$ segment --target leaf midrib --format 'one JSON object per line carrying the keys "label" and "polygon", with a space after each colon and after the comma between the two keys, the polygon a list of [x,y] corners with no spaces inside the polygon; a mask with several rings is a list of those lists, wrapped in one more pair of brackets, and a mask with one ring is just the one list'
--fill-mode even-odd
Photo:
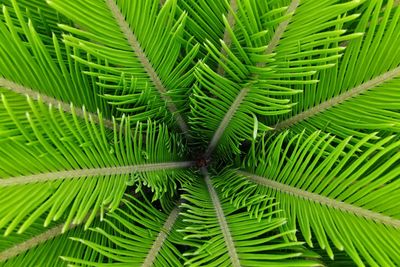
{"label": "leaf midrib", "polygon": [[106,128],[113,129],[114,125],[113,121],[108,119],[102,118],[101,121],[97,113],[89,112],[82,108],[75,108],[70,104],[49,96],[35,91],[30,88],[14,82],[10,80],[0,77],[0,86],[5,88],[13,92],[21,95],[25,95],[36,101],[41,101],[45,103],[50,106],[58,107],[63,111],[67,113],[74,113],[78,117],[85,119],[85,115],[89,115],[94,123],[99,124],[100,120]]}
{"label": "leaf midrib", "polygon": [[306,191],[301,189],[284,184],[267,178],[243,171],[237,171],[237,173],[245,177],[251,181],[263,186],[265,186],[284,193],[298,197],[310,200],[317,203],[333,208],[353,214],[357,216],[362,217],[391,226],[396,228],[400,228],[400,220],[395,218],[357,206],[311,192]]}
{"label": "leaf midrib", "polygon": [[[228,8],[227,21],[230,28],[233,28],[236,22],[235,20],[234,13],[236,13],[238,7],[237,0],[232,0],[230,1],[230,5]],[[232,39],[226,27],[225,28],[223,38],[223,42],[229,47],[230,47],[232,40]],[[221,64],[218,64],[217,73],[222,76],[226,75],[225,74],[225,71]],[[222,59],[223,61],[223,57],[227,57],[227,53],[226,51],[222,46],[220,51],[222,55],[221,61]]]}
{"label": "leaf midrib", "polygon": [[107,5],[117,22],[126,39],[133,50],[135,54],[138,58],[150,79],[158,91],[161,97],[166,103],[168,109],[175,118],[178,125],[187,138],[189,138],[188,133],[189,129],[182,115],[178,111],[177,107],[173,102],[170,96],[166,94],[167,90],[142,48],[136,36],[133,32],[123,16],[114,0],[106,0]]}
{"label": "leaf midrib", "polygon": [[209,176],[208,171],[204,166],[201,170],[204,177],[207,187],[209,193],[215,210],[220,227],[223,234],[224,240],[227,247],[231,262],[233,267],[239,267],[241,266],[238,254],[227,222],[218,196],[213,186]]}
{"label": "leaf midrib", "polygon": [[142,267],[149,267],[153,266],[153,264],[166,239],[171,231],[179,215],[180,211],[179,206],[179,202],[178,205],[173,209],[162,227],[146,257],[142,265]]}
{"label": "leaf midrib", "polygon": [[331,98],[322,103],[315,106],[292,117],[288,119],[278,123],[273,127],[274,131],[278,131],[292,126],[311,117],[313,117],[352,98],[357,96],[382,84],[395,78],[400,75],[400,66],[388,71],[376,77],[353,88],[333,98]]}
{"label": "leaf midrib", "polygon": [[129,174],[137,172],[144,172],[162,170],[173,169],[188,168],[194,166],[196,162],[190,161],[182,161],[178,162],[172,162],[156,163],[144,164],[121,166],[110,167],[96,168],[89,168],[76,170],[72,170],[60,171],[44,173],[29,175],[13,177],[9,177],[4,179],[0,179],[0,187],[3,187],[16,185],[36,183],[41,182],[70,179],[82,177],[95,176],[99,176],[120,175]]}
{"label": "leaf midrib", "polygon": [[[233,117],[249,91],[249,88],[242,88],[225,115],[221,121],[210,142],[205,153],[205,157],[209,156],[213,152],[223,135],[230,122]],[[271,40],[267,47],[264,54],[268,54],[272,53],[278,44],[283,34],[289,23],[290,19],[287,19],[279,24],[271,39]],[[294,13],[296,10],[301,0],[292,0],[286,12],[286,14]],[[260,67],[260,65],[257,66]]]}
{"label": "leaf midrib", "polygon": [[[16,245],[1,252],[0,253],[0,262],[3,262],[16,256],[37,246],[64,233],[63,229],[64,229],[65,225],[64,223],[56,226],[52,228],[23,242]],[[70,224],[68,228],[69,230],[79,226],[79,224]]]}

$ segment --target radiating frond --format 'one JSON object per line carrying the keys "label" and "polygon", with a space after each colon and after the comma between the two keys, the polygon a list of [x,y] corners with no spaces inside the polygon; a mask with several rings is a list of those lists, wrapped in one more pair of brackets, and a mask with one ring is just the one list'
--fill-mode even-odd
{"label": "radiating frond", "polygon": [[[319,84],[307,86],[303,94],[293,97],[293,101],[298,103],[291,113],[269,119],[271,126],[278,130],[289,128],[298,133],[306,129],[309,135],[316,129],[332,133],[344,139],[351,134],[355,137],[351,140],[353,144],[378,128],[381,136],[400,131],[399,115],[400,105],[399,99],[400,81],[400,36],[400,7],[392,7],[395,1],[373,1],[364,2],[365,9],[355,28],[356,32],[365,32],[363,38],[352,40],[348,43],[343,59],[339,60],[336,67],[322,71],[318,75],[320,80]],[[379,10],[383,10],[381,16]],[[371,146],[368,142],[366,145]]]}
{"label": "radiating frond", "polygon": [[400,0],[52,0],[0,0],[0,183],[0,266],[161,266],[255,266],[398,266],[400,262]]}
{"label": "radiating frond", "polygon": [[[187,104],[185,100],[188,96],[193,79],[192,66],[192,61],[198,50],[197,44],[183,56],[181,56],[183,28],[187,17],[184,13],[177,18],[177,11],[176,0],[168,1],[160,8],[158,0],[142,0],[133,2],[108,0],[100,1],[87,0],[83,1],[70,1],[50,0],[49,4],[61,13],[64,14],[83,29],[78,29],[65,25],[59,26],[72,35],[64,35],[65,42],[72,46],[86,51],[97,58],[101,64],[75,56],[76,60],[93,68],[88,74],[96,76],[98,85],[106,90],[105,97],[109,103],[118,109],[131,115],[131,120],[138,121],[146,121],[148,117],[169,120],[170,116],[165,113],[166,109],[175,116],[176,122],[183,132],[188,132],[187,127],[181,112],[187,109]],[[84,9],[78,8],[83,5]]]}
{"label": "radiating frond", "polygon": [[5,91],[0,104],[0,167],[0,193],[3,197],[0,201],[0,228],[7,227],[6,235],[18,226],[20,233],[40,216],[47,212],[46,225],[52,220],[56,220],[67,213],[66,226],[71,222],[80,223],[90,213],[86,226],[90,224],[99,209],[103,212],[105,207],[114,210],[119,204],[127,185],[135,185],[137,192],[148,186],[154,193],[154,199],[160,199],[165,194],[174,194],[177,184],[185,179],[180,169],[190,167],[193,162],[180,160],[182,156],[182,142],[177,135],[169,133],[165,126],[149,122],[146,126],[138,123],[133,131],[129,120],[123,117],[120,125],[114,124],[114,131],[105,129],[99,113],[100,125],[96,124],[87,112],[81,111],[85,120],[78,119],[75,108],[71,107],[72,115],[66,114],[61,110],[47,105],[40,101],[36,102],[30,99]]}
{"label": "radiating frond", "polygon": [[[48,228],[43,227],[44,218],[41,218],[31,226],[27,231],[22,234],[14,233],[7,237],[0,237],[0,266],[4,267],[27,266],[38,266],[45,267],[64,266],[65,264],[60,256],[79,257],[85,260],[95,260],[99,262],[107,262],[106,258],[97,252],[71,240],[71,237],[86,239],[101,245],[109,245],[108,240],[96,232],[86,231],[82,225],[72,225],[68,227],[71,229],[64,233],[62,230],[65,226],[62,224],[53,224]],[[106,230],[112,230],[112,228],[105,223],[97,221],[93,223],[93,227],[101,227]],[[123,229],[123,224],[118,224],[118,227]],[[113,233],[118,236],[117,232]]]}
{"label": "radiating frond", "polygon": [[182,204],[184,217],[183,221],[189,225],[183,231],[185,235],[184,239],[190,241],[195,251],[184,253],[188,258],[186,264],[192,266],[313,266],[319,266],[319,263],[311,259],[307,260],[301,257],[300,242],[287,242],[283,239],[294,230],[280,232],[279,228],[286,224],[286,220],[276,215],[280,211],[276,208],[276,204],[272,199],[262,202],[267,205],[265,214],[258,220],[249,218],[245,208],[236,208],[230,204],[228,198],[221,198],[221,193],[214,186],[206,170],[203,169],[204,181],[200,180],[195,183],[188,185],[185,189],[186,193],[182,197],[187,201]]}
{"label": "radiating frond", "polygon": [[[225,195],[238,205],[249,202],[256,194],[268,197],[276,197],[288,219],[288,229],[300,229],[304,239],[311,247],[315,241],[333,260],[332,246],[344,251],[360,266],[366,264],[384,266],[391,266],[400,261],[398,256],[400,235],[400,209],[398,204],[400,200],[400,186],[399,182],[400,166],[400,142],[391,136],[384,138],[358,155],[357,150],[377,134],[373,133],[365,137],[350,150],[345,145],[350,142],[351,137],[345,139],[327,154],[327,148],[336,137],[316,132],[307,137],[303,133],[292,138],[288,137],[288,132],[284,132],[264,144],[260,144],[254,153],[249,153],[243,164],[243,169],[239,171],[228,170],[223,174],[224,184],[219,183]],[[257,213],[257,204],[251,208]],[[296,240],[295,234],[292,239]]]}
{"label": "radiating frond", "polygon": [[[79,49],[70,47],[61,43],[55,34],[49,36],[50,40],[45,44],[40,35],[36,32],[35,25],[31,20],[26,18],[15,0],[11,0],[12,8],[5,6],[2,7],[4,21],[0,19],[0,86],[12,91],[25,94],[27,90],[35,91],[43,95],[43,99],[52,98],[68,103],[73,102],[77,107],[85,106],[88,111],[95,112],[99,110],[103,113],[103,117],[110,118],[112,109],[105,109],[105,101],[97,95],[103,90],[95,86],[91,83],[91,79],[82,74],[83,71],[88,70],[79,63],[72,60],[72,56],[80,56],[81,52]],[[20,88],[25,88],[22,93]]]}
{"label": "radiating frond", "polygon": [[[207,152],[208,157],[216,147],[219,154],[227,157],[232,153],[239,153],[240,142],[254,139],[253,132],[263,132],[272,128],[267,125],[260,118],[288,113],[294,104],[289,97],[302,92],[304,86],[318,82],[313,75],[319,70],[331,67],[341,55],[344,48],[339,46],[339,42],[359,37],[361,33],[345,34],[346,30],[342,28],[343,23],[355,19],[358,15],[345,15],[359,5],[359,1],[301,1],[294,0],[287,6],[287,1],[276,1],[272,4],[265,2],[237,1],[237,13],[233,15],[236,21],[233,28],[227,18],[224,18],[225,26],[230,36],[230,46],[222,42],[222,51],[211,42],[205,43],[211,58],[218,62],[223,71],[213,71],[204,61],[196,70],[196,75],[199,85],[194,91],[191,101],[192,108],[190,122],[203,140],[211,139]],[[317,14],[318,19],[310,15],[310,11]]]}
{"label": "radiating frond", "polygon": [[[99,264],[96,259],[87,259],[68,257],[63,257],[63,259],[73,264],[80,264],[70,266],[81,266],[81,264],[88,266],[141,266],[145,267],[154,266],[182,266],[182,257],[181,253],[176,246],[182,238],[180,233],[176,231],[176,227],[181,225],[178,206],[171,210],[169,214],[162,213],[154,207],[147,201],[140,201],[127,195],[123,202],[126,206],[125,210],[119,209],[112,213],[108,214],[105,221],[108,225],[106,229],[102,227],[93,228],[92,231],[99,234],[108,240],[108,244],[102,244],[89,239],[81,238],[74,238],[74,240],[79,241],[114,263],[107,264]],[[118,224],[122,225],[125,229],[121,229]]]}

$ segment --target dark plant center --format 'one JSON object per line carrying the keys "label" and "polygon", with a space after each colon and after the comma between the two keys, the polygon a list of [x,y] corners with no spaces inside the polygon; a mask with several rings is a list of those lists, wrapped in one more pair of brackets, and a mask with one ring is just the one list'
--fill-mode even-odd
{"label": "dark plant center", "polygon": [[199,157],[201,158],[197,158],[195,162],[196,162],[196,167],[200,168],[205,167],[207,167],[208,163],[209,165],[210,159],[208,159],[204,157]]}

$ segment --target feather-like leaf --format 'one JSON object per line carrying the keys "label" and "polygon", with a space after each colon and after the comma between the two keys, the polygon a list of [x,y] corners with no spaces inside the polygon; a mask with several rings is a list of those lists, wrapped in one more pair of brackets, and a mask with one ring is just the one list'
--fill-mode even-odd
{"label": "feather-like leaf", "polygon": [[[287,229],[300,229],[303,239],[312,247],[313,240],[333,258],[332,246],[344,251],[361,267],[365,262],[371,265],[390,266],[395,265],[400,259],[395,251],[399,251],[400,225],[400,210],[398,205],[400,188],[399,179],[400,142],[392,136],[384,138],[358,155],[358,149],[376,135],[368,135],[350,149],[345,145],[350,141],[350,137],[339,143],[333,150],[326,154],[328,145],[336,138],[329,135],[316,132],[307,137],[303,133],[290,138],[287,131],[265,143],[259,145],[256,152],[257,158],[250,156],[244,161],[242,170],[238,171],[227,170],[223,175],[224,179],[219,185],[225,196],[238,205],[248,204],[256,215],[262,211],[257,203],[253,205],[251,201],[255,194],[270,197],[276,197],[288,219]],[[292,234],[291,239],[296,240],[296,236]]]}
{"label": "feather-like leaf", "polygon": [[205,181],[200,180],[185,187],[186,192],[182,197],[187,201],[182,204],[184,217],[183,221],[190,225],[181,231],[185,233],[184,239],[190,241],[194,251],[185,253],[188,258],[186,264],[193,266],[297,266],[321,266],[317,261],[311,259],[304,259],[302,255],[301,242],[285,242],[285,237],[294,231],[292,230],[279,232],[279,228],[286,224],[286,219],[276,215],[280,212],[276,207],[276,203],[270,198],[264,201],[266,212],[258,220],[249,218],[245,206],[236,207],[229,203],[229,198],[221,198],[221,192],[215,188],[207,172],[203,170]]}
{"label": "feather-like leaf", "polygon": [[[253,124],[254,115],[261,117],[275,116],[289,112],[295,103],[290,101],[290,96],[301,93],[304,86],[318,82],[313,76],[319,70],[332,67],[336,59],[340,57],[344,48],[339,46],[338,41],[360,37],[360,33],[346,34],[341,25],[345,22],[355,19],[358,15],[345,15],[359,5],[359,1],[348,1],[344,3],[337,1],[303,1],[293,0],[288,7],[286,1],[278,1],[273,5],[263,2],[238,1],[237,13],[233,15],[236,20],[234,28],[231,28],[229,21],[225,18],[225,26],[231,38],[231,46],[222,43],[224,54],[211,42],[206,43],[210,56],[219,63],[224,72],[223,76],[213,70],[204,62],[195,70],[199,86],[195,87],[191,102],[192,107],[190,121],[193,128],[203,141],[211,140],[205,155],[211,156],[213,150],[218,149],[218,154],[229,157],[240,152],[239,144],[245,140],[252,140]],[[272,128],[260,120],[258,127],[263,132]],[[318,19],[310,15],[310,11],[318,14]]]}
{"label": "feather-like leaf", "polygon": [[[98,63],[75,56],[76,60],[93,68],[88,74],[93,75],[98,78],[98,84],[107,91],[104,96],[108,102],[120,110],[129,114],[131,119],[135,121],[145,121],[150,117],[169,121],[171,117],[164,113],[168,110],[174,115],[177,123],[184,133],[189,131],[180,112],[188,109],[185,98],[187,98],[193,81],[192,61],[198,50],[198,45],[193,46],[185,55],[181,56],[183,29],[187,16],[183,12],[178,18],[176,0],[168,1],[160,8],[158,0],[142,0],[133,2],[121,0],[117,1],[112,0],[98,1],[91,0],[66,2],[58,0],[52,0],[47,3],[82,27],[84,30],[64,25],[59,26],[72,34],[64,36],[65,42],[77,48],[85,50],[103,63]],[[146,20],[139,20],[140,17],[146,17]],[[82,4],[86,9],[79,8]],[[169,53],[163,53],[166,49]]]}
{"label": "feather-like leaf", "polygon": [[[343,139],[350,135],[355,136],[351,140],[353,145],[370,133],[379,129],[379,136],[385,136],[394,132],[398,133],[400,129],[399,118],[400,103],[398,98],[400,85],[400,34],[400,8],[394,6],[394,1],[382,1],[374,0],[365,2],[364,6],[365,10],[357,22],[354,31],[366,33],[362,38],[352,40],[345,44],[347,47],[342,60],[338,60],[337,65],[333,68],[321,71],[318,75],[320,83],[306,87],[303,94],[293,97],[293,101],[298,103],[291,113],[280,116],[269,118],[269,124],[277,130],[281,130],[290,127],[293,132],[299,133],[306,129],[309,135],[316,129],[332,133]],[[365,146],[370,146],[375,142],[372,138]]]}
{"label": "feather-like leaf", "polygon": [[[154,266],[183,266],[182,262],[183,258],[180,251],[176,247],[182,238],[181,234],[176,231],[176,227],[182,225],[178,218],[180,209],[176,207],[171,210],[169,215],[162,212],[151,206],[150,202],[146,200],[142,202],[127,195],[123,202],[126,206],[125,211],[119,208],[114,212],[109,214],[105,220],[108,225],[107,228],[99,227],[91,229],[94,232],[99,234],[108,240],[108,244],[102,244],[89,239],[79,238],[74,238],[74,240],[79,241],[114,263],[107,264],[105,263],[99,264],[96,259],[92,260],[79,258],[67,257],[63,259],[74,264],[90,266],[141,266],[145,267]],[[123,225],[122,229],[118,224]]]}
{"label": "feather-like leaf", "polygon": [[[63,233],[64,224],[53,224],[47,228],[43,228],[44,218],[41,218],[30,227],[25,233],[21,234],[14,233],[7,237],[0,237],[0,266],[4,267],[23,266],[41,266],[45,267],[64,266],[65,264],[60,256],[77,257],[86,260],[95,260],[98,262],[108,262],[105,257],[93,250],[81,244],[75,242],[70,239],[72,237],[85,239],[103,245],[109,245],[108,240],[96,232],[86,231],[82,225],[72,225],[69,230]],[[97,221],[91,226],[96,227],[101,227],[106,230],[113,229],[103,222]],[[123,225],[115,221],[119,228],[124,229]],[[118,236],[117,231],[114,235]]]}
{"label": "feather-like leaf", "polygon": [[0,228],[7,227],[6,235],[18,226],[20,233],[44,213],[49,212],[46,219],[46,225],[52,220],[58,220],[63,214],[68,213],[66,224],[82,222],[89,212],[90,217],[85,226],[89,226],[97,212],[107,207],[111,210],[116,209],[128,185],[135,185],[137,192],[148,186],[154,193],[154,199],[159,199],[166,194],[174,194],[178,182],[186,180],[179,169],[190,167],[192,162],[178,160],[183,156],[180,145],[182,142],[177,135],[170,134],[165,126],[149,122],[147,126],[139,124],[131,131],[130,120],[123,117],[120,125],[114,124],[113,131],[104,128],[101,119],[98,126],[85,111],[81,111],[85,120],[77,119],[75,108],[71,107],[72,115],[67,114],[40,101],[36,102],[29,98],[25,100],[21,96],[5,91],[0,104],[1,123],[0,128],[0,193],[3,197],[0,201]]}
{"label": "feather-like leaf", "polygon": [[46,43],[43,41],[42,34],[37,33],[34,22],[25,17],[16,0],[11,0],[8,6],[4,5],[2,9],[2,18],[5,20],[0,19],[0,86],[15,92],[25,94],[30,90],[35,91],[43,95],[44,102],[48,96],[69,104],[71,102],[77,107],[85,106],[88,111],[95,112],[98,110],[102,111],[104,117],[111,117],[112,110],[105,108],[106,102],[97,95],[103,90],[91,83],[91,79],[85,76],[82,72],[86,70],[84,66],[72,60],[72,56],[79,56],[82,52],[78,49],[61,44],[59,39],[54,33],[50,36]]}

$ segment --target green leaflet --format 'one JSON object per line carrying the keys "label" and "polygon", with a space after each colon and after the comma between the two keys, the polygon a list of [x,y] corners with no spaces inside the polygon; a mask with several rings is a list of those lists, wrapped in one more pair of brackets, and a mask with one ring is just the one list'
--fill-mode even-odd
{"label": "green leaflet", "polygon": [[[98,227],[90,230],[104,237],[108,241],[108,245],[99,243],[85,237],[79,238],[74,238],[74,240],[79,241],[95,251],[101,255],[105,256],[113,262],[109,264],[101,264],[101,266],[182,266],[182,256],[176,247],[182,239],[182,235],[176,231],[176,227],[181,224],[178,217],[180,211],[178,207],[173,208],[168,215],[155,209],[146,199],[142,202],[127,195],[123,202],[126,207],[124,210],[118,209],[113,213],[109,214],[105,220],[107,227]],[[66,261],[80,265],[93,266],[100,266],[96,259],[92,260],[81,258],[63,257]]]}
{"label": "green leaflet", "polygon": [[[225,195],[236,205],[250,205],[256,217],[263,214],[263,210],[259,204],[252,204],[252,199],[257,195],[268,197],[276,197],[288,219],[288,229],[298,228],[306,242],[311,246],[316,243],[334,260],[331,245],[345,252],[359,265],[363,265],[363,260],[372,265],[393,265],[399,261],[396,251],[400,249],[397,241],[400,236],[400,210],[398,206],[399,195],[395,193],[399,190],[398,177],[400,170],[398,163],[400,156],[398,151],[400,143],[390,136],[379,141],[373,147],[363,150],[361,154],[356,153],[360,147],[376,134],[369,135],[348,151],[346,143],[350,142],[350,137],[338,144],[331,153],[326,153],[329,144],[333,142],[334,137],[316,132],[307,137],[303,133],[290,138],[286,131],[264,144],[260,144],[256,150],[257,159],[249,156],[243,164],[244,171],[227,170],[221,175],[225,178],[218,183]],[[291,239],[296,240],[296,236],[292,234]]]}
{"label": "green leaflet", "polygon": [[[86,231],[82,225],[74,226],[69,230],[64,233],[62,232],[63,224],[53,224],[47,228],[43,227],[44,218],[41,218],[36,222],[23,234],[18,234],[14,233],[6,238],[0,237],[0,266],[4,267],[11,266],[42,266],[50,267],[63,265],[63,260],[59,257],[62,255],[72,257],[79,257],[83,259],[90,260],[107,261],[102,255],[93,250],[89,249],[82,244],[78,244],[70,239],[73,237],[77,237],[91,240],[104,245],[108,244],[108,240],[99,234],[91,231]],[[97,221],[93,223],[93,227],[102,227],[108,230],[111,229],[106,223]],[[115,222],[119,227],[123,229],[123,225],[117,222]],[[18,253],[16,256],[12,255]],[[33,236],[35,238],[29,238]]]}
{"label": "green leaflet", "polygon": [[[400,30],[400,9],[395,7],[393,1],[368,1],[364,11],[354,30],[358,32],[365,32],[363,37],[348,43],[340,43],[347,46],[342,60],[339,60],[334,68],[324,70],[318,73],[319,84],[306,86],[303,94],[292,97],[293,101],[298,103],[292,110],[290,114],[268,118],[268,123],[278,131],[289,127],[298,133],[306,129],[308,134],[312,133],[314,129],[321,129],[339,136],[343,139],[350,135],[356,136],[351,140],[356,142],[377,129],[380,131],[379,136],[385,135],[399,131],[398,114],[399,105],[398,97],[400,70],[400,52],[398,48],[400,44],[400,38],[397,34]],[[365,146],[372,146],[370,142]]]}
{"label": "green leaflet", "polygon": [[[262,118],[274,117],[290,112],[295,103],[290,100],[291,96],[301,93],[304,87],[318,82],[314,75],[320,70],[332,67],[336,60],[341,57],[344,48],[339,46],[340,41],[349,40],[359,37],[360,33],[345,34],[342,23],[356,19],[358,15],[345,15],[360,4],[357,0],[344,3],[336,1],[322,1],[318,3],[311,1],[302,1],[293,0],[288,7],[283,3],[271,6],[266,3],[250,3],[250,1],[238,1],[238,10],[233,16],[235,21],[233,26],[226,17],[224,21],[230,45],[223,43],[221,52],[210,40],[205,44],[211,58],[219,63],[219,67],[224,70],[222,76],[220,71],[214,71],[206,63],[201,63],[196,70],[196,75],[199,85],[195,87],[191,102],[192,106],[190,124],[196,132],[202,133],[198,138],[205,142],[210,139],[208,155],[215,149],[225,157],[240,153],[239,144],[245,140],[252,140],[253,115]],[[259,126],[261,131],[271,130],[273,126],[266,125],[263,119]],[[318,12],[318,19],[310,15],[310,9],[312,14]]]}
{"label": "green leaflet", "polygon": [[[214,189],[213,182],[207,174],[205,174],[205,182],[201,180],[186,187],[183,197],[187,202],[182,203],[184,220],[187,224],[186,228],[181,230],[185,235],[184,239],[192,243],[193,250],[185,253],[188,258],[187,264],[191,266],[275,266],[279,265],[286,266],[319,266],[318,262],[311,259],[316,256],[309,255],[309,259],[300,258],[304,252],[300,246],[302,242],[286,242],[285,237],[294,232],[291,230],[280,232],[278,228],[284,226],[287,221],[276,214],[280,212],[277,208],[277,204],[270,198],[257,201],[263,204],[266,212],[258,219],[250,219],[246,210],[246,206],[235,207],[229,203],[229,198],[221,198],[221,192]],[[278,249],[283,251],[277,253]]]}
{"label": "green leaflet", "polygon": [[112,110],[105,108],[105,101],[101,99],[98,95],[103,90],[92,83],[90,78],[83,75],[83,71],[88,70],[78,62],[72,60],[72,57],[81,55],[80,50],[61,43],[55,33],[48,36],[49,40],[42,40],[42,34],[37,33],[35,23],[29,16],[29,20],[25,17],[16,1],[12,1],[8,5],[13,7],[10,12],[7,6],[3,6],[0,22],[0,86],[5,87],[15,92],[27,94],[18,87],[23,86],[27,90],[33,90],[44,95],[48,96],[67,103],[73,102],[77,107],[85,106],[90,112],[102,111],[105,117],[111,117]]}
{"label": "green leaflet", "polygon": [[134,0],[0,0],[2,7],[0,18],[0,230],[0,266],[322,266],[399,266],[400,236],[399,182],[400,172],[399,104],[400,94],[400,9],[398,0]]}
{"label": "green leaflet", "polygon": [[96,124],[88,113],[83,111],[84,120],[78,119],[76,115],[77,110],[72,107],[69,115],[40,101],[36,102],[3,90],[0,111],[1,115],[0,142],[0,159],[1,171],[0,190],[2,197],[0,208],[0,227],[7,227],[6,235],[16,228],[22,232],[40,216],[48,212],[45,224],[49,224],[51,220],[58,220],[63,214],[68,213],[67,223],[80,223],[89,215],[86,226],[92,222],[97,212],[103,213],[105,208],[113,210],[117,207],[128,185],[136,185],[136,191],[140,191],[144,186],[154,191],[154,199],[160,199],[165,194],[173,194],[178,182],[185,181],[179,169],[190,167],[192,162],[178,161],[182,156],[179,137],[169,133],[165,126],[148,122],[147,126],[138,123],[133,131],[128,118],[122,117],[121,124],[114,124],[114,131],[105,129],[99,113],[100,125]]}
{"label": "green leaflet", "polygon": [[[96,83],[105,90],[104,97],[112,105],[122,112],[128,113],[132,121],[145,121],[149,118],[163,119],[169,123],[171,119],[171,113],[175,116],[176,122],[183,132],[189,131],[181,116],[178,112],[187,111],[188,106],[184,98],[188,97],[193,79],[192,61],[197,53],[198,44],[191,48],[184,57],[181,57],[182,39],[186,17],[184,13],[177,17],[176,1],[167,1],[160,10],[158,1],[136,1],[132,3],[128,1],[95,1],[91,0],[66,2],[57,0],[53,0],[48,3],[60,12],[64,14],[86,30],[81,30],[65,25],[60,25],[61,28],[71,33],[71,35],[64,35],[65,42],[72,46],[83,50],[96,57],[100,63],[92,60],[87,60],[78,56],[76,60],[93,68],[87,75],[97,77]],[[146,21],[139,20],[140,16],[146,16]],[[77,8],[83,4],[84,9]],[[95,20],[103,22],[96,24]],[[166,49],[169,53],[163,53]]]}
{"label": "green leaflet", "polygon": [[[53,45],[52,34],[53,32],[59,39],[62,33],[60,29],[57,24],[61,22],[71,25],[73,24],[67,19],[60,14],[54,11],[51,7],[47,5],[45,1],[39,0],[18,0],[17,5],[19,6],[19,10],[23,15],[25,17],[29,19],[33,25],[36,31],[40,36],[41,40],[47,45]],[[2,5],[6,6],[16,28],[17,32],[23,33],[23,28],[19,24],[21,23],[18,18],[17,14],[15,14],[13,7],[13,3],[10,1],[2,1]],[[1,20],[5,21],[4,20],[4,16],[0,16]],[[49,52],[52,53],[51,49]]]}
{"label": "green leaflet", "polygon": [[[229,6],[232,6],[236,0],[230,1],[209,1],[203,0],[199,1],[191,0],[177,0],[177,6],[181,12],[187,12],[186,26],[185,28],[186,34],[183,40],[189,48],[197,43],[202,44],[208,40],[217,46],[220,46],[220,39],[224,39],[224,32],[225,28],[222,14],[226,14],[229,13]],[[207,51],[205,46],[200,46],[200,50],[196,60],[200,60],[207,56]],[[208,64],[212,62],[216,67],[218,63],[210,58],[208,58]]]}

